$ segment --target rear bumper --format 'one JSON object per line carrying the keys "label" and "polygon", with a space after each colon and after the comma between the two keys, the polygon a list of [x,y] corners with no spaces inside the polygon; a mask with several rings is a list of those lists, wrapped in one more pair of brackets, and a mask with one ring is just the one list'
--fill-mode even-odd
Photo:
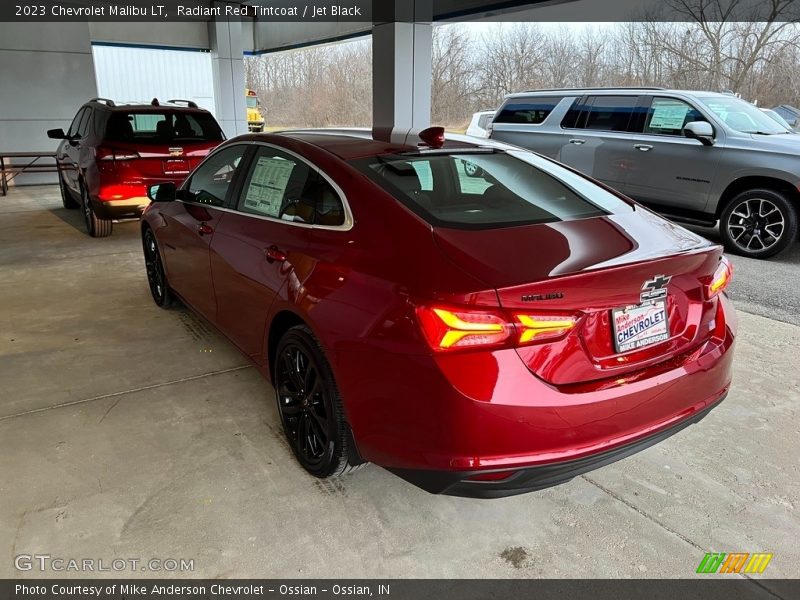
{"label": "rear bumper", "polygon": [[120,200],[111,200],[105,201],[97,200],[93,203],[93,207],[98,217],[105,219],[138,218],[150,203],[149,197],[134,197]]}
{"label": "rear bumper", "polygon": [[461,494],[461,480],[477,473],[520,471],[508,480],[479,484],[483,494],[491,496],[490,486],[499,487],[501,496],[554,485],[583,471],[606,464],[658,441],[700,418],[727,394],[731,382],[736,321],[733,307],[723,297],[724,333],[701,344],[685,357],[646,369],[632,379],[611,379],[607,385],[591,389],[552,386],[531,373],[513,349],[479,353],[458,353],[447,358],[379,352],[337,352],[334,368],[358,450],[362,457],[432,491]]}
{"label": "rear bumper", "polygon": [[[610,464],[639,452],[668,438],[689,426],[700,421],[726,397],[727,391],[705,408],[682,420],[658,432],[626,445],[579,459],[535,466],[516,470],[431,471],[407,469],[388,469],[393,473],[411,483],[431,493],[485,499],[497,498],[521,494],[554,486],[568,481],[579,475]],[[502,474],[509,473],[507,477],[494,481],[484,481],[468,480],[475,475],[483,476],[490,473]]]}

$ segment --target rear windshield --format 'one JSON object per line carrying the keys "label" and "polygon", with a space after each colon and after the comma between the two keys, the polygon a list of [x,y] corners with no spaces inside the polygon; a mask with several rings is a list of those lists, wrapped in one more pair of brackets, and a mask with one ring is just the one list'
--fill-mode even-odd
{"label": "rear windshield", "polygon": [[208,141],[223,141],[223,135],[216,121],[209,113],[181,111],[112,112],[106,127],[106,139],[110,141],[159,144],[175,142]]}
{"label": "rear windshield", "polygon": [[435,226],[482,229],[578,219],[632,211],[631,205],[573,172],[532,153],[520,151],[443,154],[386,155],[353,161],[355,166],[401,202]]}

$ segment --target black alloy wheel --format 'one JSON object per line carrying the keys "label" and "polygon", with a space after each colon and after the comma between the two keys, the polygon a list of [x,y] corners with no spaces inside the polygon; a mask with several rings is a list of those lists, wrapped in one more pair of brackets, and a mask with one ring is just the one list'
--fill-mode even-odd
{"label": "black alloy wheel", "polygon": [[297,459],[310,474],[320,478],[334,477],[353,470],[361,461],[350,462],[348,458],[349,438],[339,395],[330,366],[317,340],[306,326],[300,325],[290,328],[280,341],[276,352],[273,371],[279,412],[286,437]]}
{"label": "black alloy wheel", "polygon": [[173,301],[173,297],[167,282],[166,276],[160,254],[155,237],[151,229],[147,228],[144,235],[143,240],[144,257],[149,288],[154,301],[159,306],[166,309],[172,305]]}
{"label": "black alloy wheel", "polygon": [[763,189],[748,191],[738,195],[730,202],[723,212],[720,223],[720,231],[727,249],[734,253],[754,258],[767,258],[779,253],[789,245],[797,236],[797,210],[783,194],[770,190]]}

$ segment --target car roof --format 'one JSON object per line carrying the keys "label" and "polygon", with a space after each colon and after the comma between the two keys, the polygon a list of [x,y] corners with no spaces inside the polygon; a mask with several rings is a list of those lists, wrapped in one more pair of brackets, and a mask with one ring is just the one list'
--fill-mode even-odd
{"label": "car roof", "polygon": [[[288,138],[318,147],[344,160],[349,160],[384,154],[410,152],[420,150],[419,144],[421,141],[415,132],[410,133],[404,142],[399,143],[376,139],[370,129],[326,129],[315,129],[289,130],[270,133],[247,134],[234,138],[229,142],[240,141],[280,142],[281,138]],[[473,148],[486,147],[497,149],[519,149],[493,140],[480,140],[476,144],[476,138],[455,134],[446,134],[446,140],[441,150],[445,151],[450,150],[456,151]]]}
{"label": "car roof", "polygon": [[678,94],[691,96],[714,97],[732,97],[733,94],[700,90],[685,90],[656,87],[588,87],[586,88],[556,88],[532,90],[514,93],[506,95],[506,99],[521,98],[532,96],[545,95],[573,95],[578,96],[586,94],[597,95],[635,94],[639,95]]}

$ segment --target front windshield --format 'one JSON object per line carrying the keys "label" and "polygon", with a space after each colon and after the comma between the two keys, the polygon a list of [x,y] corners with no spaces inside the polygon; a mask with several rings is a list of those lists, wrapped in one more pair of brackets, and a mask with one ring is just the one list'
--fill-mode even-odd
{"label": "front windshield", "polygon": [[250,108],[257,108],[257,97],[253,96],[248,96],[246,97],[247,103],[247,107]]}
{"label": "front windshield", "polygon": [[714,96],[712,97],[699,97],[700,101],[731,128],[736,131],[744,133],[770,135],[790,133],[788,129],[778,123],[752,104],[735,97],[728,97]]}

